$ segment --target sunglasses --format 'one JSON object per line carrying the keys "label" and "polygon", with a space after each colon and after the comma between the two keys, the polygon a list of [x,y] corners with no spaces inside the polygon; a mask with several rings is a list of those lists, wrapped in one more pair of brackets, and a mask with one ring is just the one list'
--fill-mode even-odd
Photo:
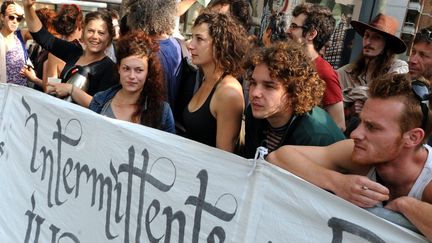
{"label": "sunglasses", "polygon": [[21,22],[23,19],[23,17],[21,16],[17,16],[9,15],[8,18],[10,21],[14,21],[16,18],[17,22]]}
{"label": "sunglasses", "polygon": [[421,31],[417,33],[417,35],[421,35],[423,38],[423,36],[427,38],[430,41],[432,41],[432,31],[425,28],[421,30],[419,30]]}
{"label": "sunglasses", "polygon": [[424,83],[420,81],[416,80],[415,80],[411,82],[412,90],[415,96],[420,102],[420,104],[423,116],[422,121],[421,128],[425,130],[428,121],[429,107],[429,103],[430,91],[428,86]]}

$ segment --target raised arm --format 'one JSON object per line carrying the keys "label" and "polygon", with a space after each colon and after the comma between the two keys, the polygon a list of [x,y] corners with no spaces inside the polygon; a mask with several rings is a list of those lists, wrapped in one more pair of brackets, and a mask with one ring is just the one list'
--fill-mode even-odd
{"label": "raised arm", "polygon": [[[368,167],[358,166],[351,162],[351,155],[353,147],[353,140],[344,140],[332,145],[324,147],[304,146],[284,146],[275,151],[268,156],[267,160],[272,163],[293,173],[317,186],[330,191],[350,202],[362,207],[372,207],[380,202],[388,199],[389,192],[387,188],[371,180],[364,175],[369,169]],[[346,172],[355,173],[361,175],[346,175],[341,173]]]}
{"label": "raised arm", "polygon": [[36,14],[34,6],[36,2],[36,0],[23,0],[24,9],[26,20],[27,26],[29,31],[32,32],[37,32],[42,28],[42,24],[37,15]]}

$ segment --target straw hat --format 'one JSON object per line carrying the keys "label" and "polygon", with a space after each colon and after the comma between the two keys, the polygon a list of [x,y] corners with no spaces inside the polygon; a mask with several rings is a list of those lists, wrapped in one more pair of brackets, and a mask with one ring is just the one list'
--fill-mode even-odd
{"label": "straw hat", "polygon": [[358,34],[363,37],[366,29],[370,29],[370,30],[378,32],[383,35],[386,39],[386,45],[390,45],[390,49],[391,49],[397,54],[405,52],[407,47],[403,40],[396,36],[397,31],[399,26],[399,21],[395,18],[391,16],[380,13],[368,24],[359,21],[351,20],[351,24]]}

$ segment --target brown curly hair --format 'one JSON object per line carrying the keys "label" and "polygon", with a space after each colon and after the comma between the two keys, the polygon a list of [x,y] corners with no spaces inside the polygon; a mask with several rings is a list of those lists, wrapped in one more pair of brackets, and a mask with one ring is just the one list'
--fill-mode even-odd
{"label": "brown curly hair", "polygon": [[[251,54],[246,63],[246,67],[251,69],[260,64],[267,64],[271,78],[282,83],[291,102],[295,114],[300,115],[309,112],[316,106],[320,105],[325,88],[325,82],[318,76],[309,59],[304,53],[301,45],[293,41],[290,40],[286,42],[276,42],[269,47],[261,48]],[[252,79],[250,73],[248,79]]]}
{"label": "brown curly hair", "polygon": [[164,78],[162,68],[158,56],[159,44],[149,37],[142,31],[131,31],[131,32],[120,38],[117,43],[117,50],[118,65],[120,65],[121,60],[130,56],[148,57],[148,72],[144,86],[138,101],[138,107],[132,117],[132,122],[139,122],[144,125],[155,128],[160,128],[162,123],[161,119],[162,115],[165,97]]}
{"label": "brown curly hair", "polygon": [[213,39],[213,52],[216,65],[221,67],[225,72],[234,76],[235,77],[240,77],[244,71],[242,64],[242,60],[248,51],[249,47],[249,42],[246,31],[231,18],[227,15],[210,11],[211,10],[204,10],[196,19],[193,28],[204,23],[208,24],[209,34]]}
{"label": "brown curly hair", "polygon": [[[387,74],[372,81],[369,86],[369,94],[370,98],[375,98],[384,99],[395,98],[403,101],[405,105],[404,111],[401,114],[399,122],[401,134],[403,133],[417,127],[421,127],[423,116],[419,100],[417,99],[412,90],[412,81],[409,74]],[[428,115],[428,122],[423,130],[425,131],[425,136],[424,141],[425,143],[432,131],[431,113],[429,110]],[[429,83],[424,80],[418,80],[428,87],[430,93],[430,88]],[[429,97],[429,102],[432,102],[431,97]]]}

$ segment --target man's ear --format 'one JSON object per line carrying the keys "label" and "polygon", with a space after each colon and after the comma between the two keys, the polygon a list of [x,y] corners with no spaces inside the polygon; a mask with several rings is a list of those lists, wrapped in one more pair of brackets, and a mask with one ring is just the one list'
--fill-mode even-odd
{"label": "man's ear", "polygon": [[411,147],[415,147],[423,143],[423,141],[425,134],[424,130],[420,128],[414,128],[404,133],[403,136],[404,141],[405,145]]}
{"label": "man's ear", "polygon": [[313,29],[311,30],[307,33],[306,38],[308,41],[313,41],[313,40],[317,35],[318,34],[316,29]]}

